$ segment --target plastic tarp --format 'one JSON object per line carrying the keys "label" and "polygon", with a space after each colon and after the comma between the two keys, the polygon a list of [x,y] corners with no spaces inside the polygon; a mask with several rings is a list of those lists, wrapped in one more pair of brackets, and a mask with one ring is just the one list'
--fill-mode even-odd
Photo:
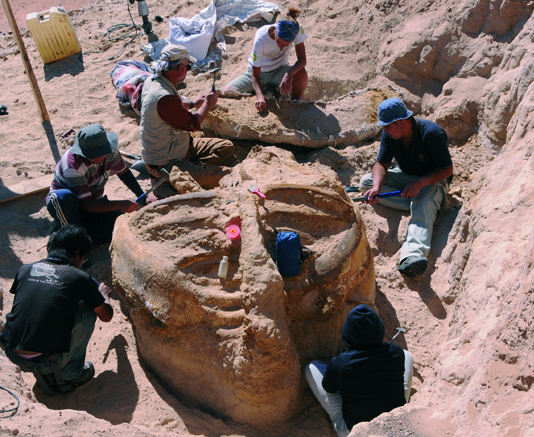
{"label": "plastic tarp", "polygon": [[185,47],[191,55],[201,62],[206,58],[214,33],[215,16],[207,19],[203,19],[198,15],[190,19],[179,17],[170,18],[169,22],[170,30],[170,34],[169,41],[174,44],[179,44]]}
{"label": "plastic tarp", "polygon": [[140,98],[144,81],[153,74],[148,65],[144,61],[128,60],[124,60],[117,63],[110,72],[110,76],[116,89],[116,97],[120,105],[126,108],[131,108],[140,116],[141,104]]}
{"label": "plastic tarp", "polygon": [[209,6],[204,9],[197,15],[190,19],[179,17],[169,19],[170,32],[169,43],[182,45],[200,62],[206,59],[212,39],[214,39],[226,48],[224,42],[223,29],[238,22],[247,22],[258,21],[262,19],[271,22],[280,10],[279,6],[274,3],[257,0],[212,0]]}

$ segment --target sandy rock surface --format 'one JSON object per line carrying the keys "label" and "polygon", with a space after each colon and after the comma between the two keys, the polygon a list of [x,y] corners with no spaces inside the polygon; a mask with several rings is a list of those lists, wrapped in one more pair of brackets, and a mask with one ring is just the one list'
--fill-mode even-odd
{"label": "sandy rock surface", "polygon": [[[301,387],[306,384],[301,374],[301,367],[312,359],[326,360],[344,350],[339,333],[350,309],[361,302],[374,306],[375,286],[371,251],[365,236],[363,223],[332,170],[319,164],[307,166],[297,163],[291,152],[276,148],[258,146],[221,181],[221,187],[213,190],[175,196],[156,202],[118,222],[111,248],[114,283],[131,316],[141,357],[160,378],[190,401],[241,423],[247,423],[263,428],[299,413]],[[310,256],[300,266],[301,273],[297,276],[281,277],[276,266],[276,237],[282,231],[297,231]],[[224,255],[229,259],[228,273],[225,278],[218,277],[218,267]],[[236,226],[240,236],[232,240],[226,233]],[[252,192],[256,187],[266,198]]]}
{"label": "sandy rock surface", "polygon": [[[449,134],[455,173],[449,197],[435,224],[430,270],[420,280],[405,280],[395,269],[409,216],[378,206],[354,205],[363,219],[374,260],[376,279],[376,305],[386,324],[386,337],[390,339],[398,325],[409,330],[396,343],[411,351],[416,362],[411,404],[354,427],[352,435],[528,435],[534,427],[533,374],[534,246],[532,204],[534,198],[533,73],[534,4],[530,1],[498,0],[335,1],[301,1],[302,22],[311,36],[306,46],[310,84],[303,100],[332,102],[354,90],[372,89],[397,89],[416,116],[438,121]],[[6,435],[85,435],[96,431],[103,435],[335,435],[327,417],[308,390],[303,389],[299,413],[275,427],[260,430],[211,415],[166,392],[163,385],[141,361],[128,311],[116,292],[112,295],[116,316],[110,324],[98,324],[87,352],[97,371],[95,379],[71,395],[48,398],[34,384],[34,376],[20,373],[0,352],[0,385],[18,394],[21,404],[16,415],[2,419],[1,428]],[[118,133],[120,148],[134,154],[140,153],[138,119],[120,112],[109,74],[115,61],[103,62],[120,51],[123,41],[112,42],[102,36],[111,25],[131,22],[125,0],[94,0],[84,5],[72,5],[70,18],[82,43],[83,54],[44,66],[22,18],[19,26],[52,122],[42,125],[15,40],[0,21],[1,104],[7,105],[9,114],[0,117],[0,179],[6,188],[27,180],[50,176],[60,155],[72,144],[73,136],[61,134],[97,122]],[[0,204],[0,297],[1,326],[12,303],[9,287],[20,265],[43,258],[51,223],[42,193]],[[354,185],[371,167],[379,147],[377,138],[315,150],[288,147],[303,165],[318,163],[332,168],[343,186]],[[258,24],[238,25],[227,37],[228,51],[223,56],[221,85],[243,71]],[[164,23],[153,22],[155,34],[167,38],[169,16],[191,17],[208,3],[149,1],[151,16],[162,15]],[[89,271],[98,279],[111,284],[111,262],[107,246],[94,248]],[[223,116],[237,125],[252,124],[252,102],[221,100],[220,108],[232,108]],[[184,94],[192,96],[209,91],[212,80],[205,74],[188,78]],[[111,198],[134,197],[116,178],[110,179],[106,192]],[[138,43],[147,37],[139,37],[119,57],[140,59]],[[235,142],[242,161],[258,140]],[[0,408],[14,408],[15,399],[0,389]],[[34,2],[36,10],[22,10],[22,15],[49,8]],[[23,2],[12,2],[12,7],[29,7]],[[146,189],[150,181],[139,180]],[[283,10],[289,2],[279,3]]]}
{"label": "sandy rock surface", "polygon": [[[286,98],[278,99],[271,95],[266,98],[267,110],[259,117],[254,106],[254,99],[247,97],[234,99],[230,98],[221,98],[218,106],[211,111],[204,123],[204,127],[219,136],[225,138],[253,141],[260,141],[271,144],[288,144],[316,149],[329,146],[336,147],[361,143],[373,138],[381,131],[376,125],[376,107],[384,100],[391,97],[398,97],[399,93],[390,88],[382,89],[366,89],[349,92],[332,100],[303,101],[297,102]],[[243,111],[241,116],[237,122],[233,114]]]}

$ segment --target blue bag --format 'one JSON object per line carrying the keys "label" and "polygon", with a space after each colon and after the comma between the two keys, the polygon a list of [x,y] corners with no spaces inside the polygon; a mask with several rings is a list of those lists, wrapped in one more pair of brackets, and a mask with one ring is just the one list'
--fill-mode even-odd
{"label": "blue bag", "polygon": [[300,240],[300,235],[296,232],[280,232],[277,234],[276,247],[276,265],[282,277],[296,276],[301,273],[302,253],[302,248]]}

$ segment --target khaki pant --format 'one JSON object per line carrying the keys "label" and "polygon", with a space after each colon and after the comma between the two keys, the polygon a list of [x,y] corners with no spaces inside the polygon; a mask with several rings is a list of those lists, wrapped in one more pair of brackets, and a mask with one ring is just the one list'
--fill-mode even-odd
{"label": "khaki pant", "polygon": [[[329,416],[339,437],[344,437],[349,435],[350,433],[344,420],[342,410],[342,405],[343,401],[340,392],[334,393],[329,393],[324,390],[322,386],[322,381],[325,374],[327,365],[320,361],[311,361],[305,368],[305,376],[312,391]],[[413,376],[413,355],[404,349],[405,362],[404,369],[404,392],[407,404],[410,398]],[[344,382],[340,381],[341,385]]]}
{"label": "khaki pant", "polygon": [[[274,70],[268,72],[262,71],[260,73],[260,79],[262,88],[271,85],[278,87],[283,79],[285,74],[291,67],[287,64],[286,66],[282,66]],[[242,94],[249,93],[255,93],[252,84],[252,71],[247,71],[230,82],[227,87]]]}
{"label": "khaki pant", "polygon": [[[392,197],[380,199],[378,203],[385,206],[404,211],[411,211],[411,218],[407,230],[404,242],[401,249],[400,258],[401,263],[406,258],[410,256],[423,257],[427,258],[430,251],[434,223],[437,213],[445,201],[448,190],[448,184],[446,180],[423,187],[415,198]],[[387,178],[380,192],[387,192],[401,190],[406,186],[419,178],[419,176],[405,174],[399,168],[387,169]],[[364,192],[373,187],[372,172],[362,177],[360,184],[360,191]]]}
{"label": "khaki pant", "polygon": [[233,159],[234,147],[231,141],[217,138],[193,138],[186,157],[180,160],[171,162],[164,166],[158,166],[146,164],[149,173],[159,179],[163,176],[160,169],[164,168],[170,173],[175,166],[181,171],[189,173],[203,188],[210,189],[218,186],[221,178],[231,172],[231,168],[225,166]]}

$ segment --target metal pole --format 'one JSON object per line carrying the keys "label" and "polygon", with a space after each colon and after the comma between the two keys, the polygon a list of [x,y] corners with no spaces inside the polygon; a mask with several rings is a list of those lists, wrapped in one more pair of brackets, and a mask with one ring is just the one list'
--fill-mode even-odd
{"label": "metal pole", "polygon": [[8,0],[2,0],[2,4],[7,18],[19,47],[26,72],[30,80],[31,87],[37,104],[42,122],[48,122],[50,119],[41,93],[28,56],[15,19],[10,5]]}

